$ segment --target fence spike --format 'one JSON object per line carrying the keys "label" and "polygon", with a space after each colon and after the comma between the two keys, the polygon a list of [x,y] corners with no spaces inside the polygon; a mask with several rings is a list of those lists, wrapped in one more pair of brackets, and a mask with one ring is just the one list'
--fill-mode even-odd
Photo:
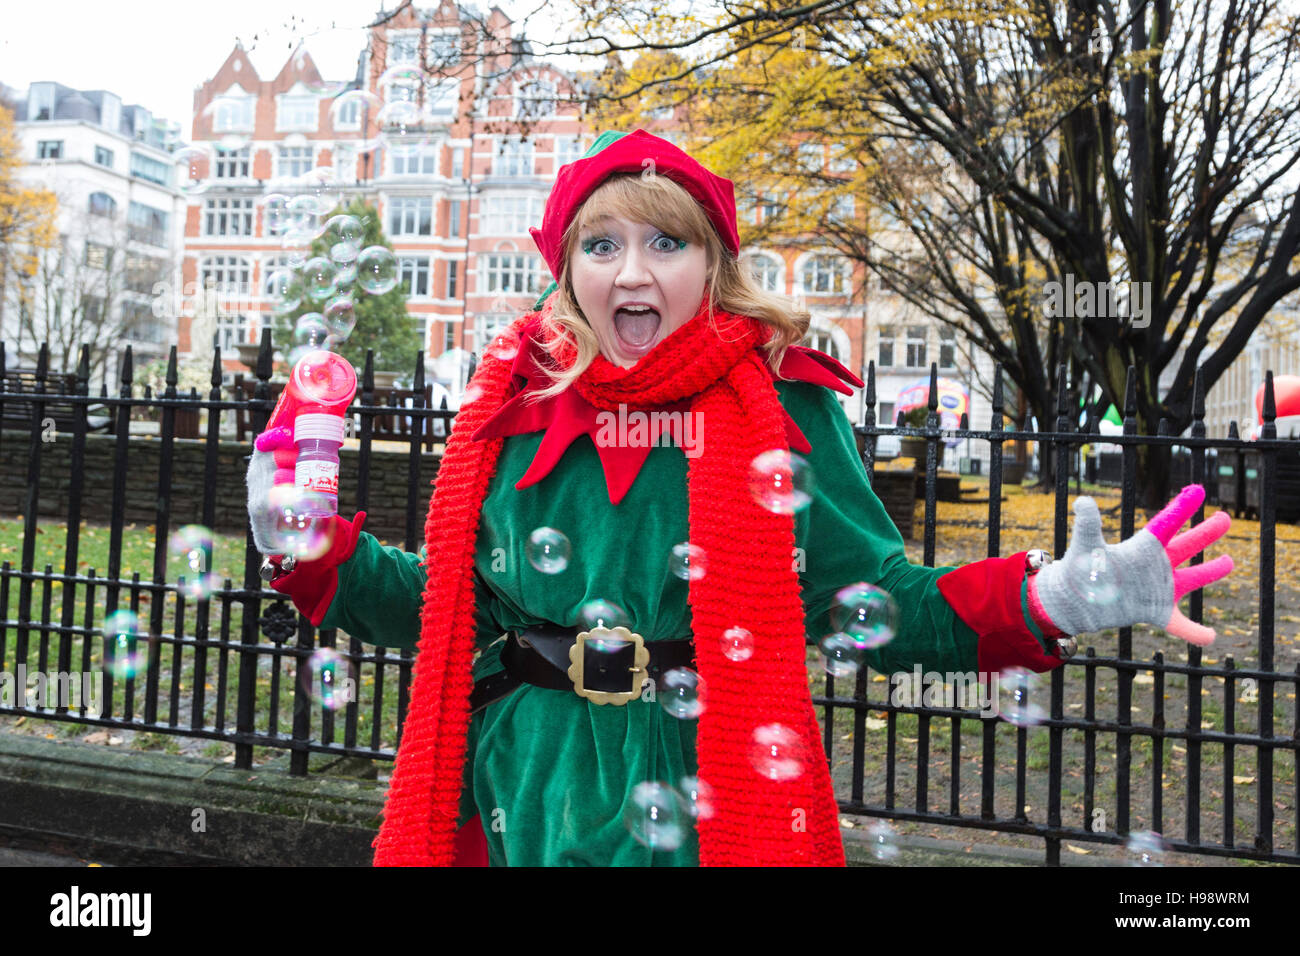
{"label": "fence spike", "polygon": [[263,327],[261,337],[260,346],[256,363],[255,375],[262,382],[269,382],[273,369],[273,353],[271,329],[267,327]]}
{"label": "fence spike", "polygon": [[177,362],[177,345],[171,344],[169,351],[169,358],[164,380],[168,387],[167,392],[174,392],[175,387],[178,383]]}

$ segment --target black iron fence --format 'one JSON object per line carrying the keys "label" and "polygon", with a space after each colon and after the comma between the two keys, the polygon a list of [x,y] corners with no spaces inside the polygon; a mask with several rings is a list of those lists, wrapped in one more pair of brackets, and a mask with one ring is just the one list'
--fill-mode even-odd
{"label": "black iron fence", "polygon": [[[27,454],[21,556],[0,566],[0,673],[23,665],[38,672],[105,672],[99,704],[0,699],[0,713],[211,740],[233,746],[236,767],[252,767],[256,747],[288,753],[291,773],[306,774],[313,753],[393,760],[408,699],[414,654],[368,647],[333,630],[316,630],[262,580],[250,533],[231,543],[241,570],[206,591],[169,572],[168,539],[174,528],[173,464],[177,413],[206,413],[203,500],[184,504],[211,528],[218,496],[244,495],[215,481],[223,425],[242,413],[261,431],[271,411],[271,340],[265,335],[252,396],[222,388],[218,351],[207,396],[177,394],[174,348],[162,395],[140,394],[128,350],[115,394],[90,395],[85,349],[78,373],[59,381],[41,363],[21,389],[0,391],[0,419],[26,418],[26,432],[0,432],[0,444],[24,441]],[[1035,726],[1014,726],[964,706],[929,706],[892,699],[882,678],[863,667],[852,680],[830,677],[815,688],[844,813],[1020,835],[1045,848],[1045,862],[1059,864],[1063,845],[1121,844],[1136,830],[1159,831],[1174,851],[1297,863],[1297,687],[1300,671],[1282,673],[1276,663],[1274,606],[1278,459],[1294,445],[1274,439],[1271,378],[1265,406],[1268,423],[1259,442],[1206,438],[1200,379],[1190,437],[1137,435],[1131,370],[1123,435],[1104,439],[1123,448],[1121,522],[1124,537],[1135,531],[1138,446],[1146,444],[1186,449],[1193,481],[1213,482],[1206,456],[1256,454],[1259,474],[1258,632],[1248,668],[1188,645],[1185,661],[1136,654],[1131,628],[1084,650],[1044,680],[1045,718]],[[989,444],[987,555],[1001,552],[1003,447],[1007,441],[1048,442],[1057,458],[1053,547],[1059,556],[1068,544],[1068,459],[1077,445],[1099,439],[1075,429],[1062,397],[1054,433],[1007,431],[999,390],[988,430],[939,430],[933,369],[928,427],[901,432],[925,439],[923,563],[935,564],[938,442],[955,436]],[[123,507],[132,463],[131,413],[140,406],[158,410],[157,484],[149,572],[122,566],[133,542]],[[45,452],[53,441],[70,444],[71,471],[61,569],[35,567]],[[403,548],[418,552],[428,491],[419,482],[427,421],[448,423],[453,412],[427,408],[422,366],[417,366],[404,434],[410,449]],[[368,472],[376,416],[393,416],[392,405],[377,404],[370,358],[351,413],[359,423],[359,481],[343,504],[365,510],[371,494]],[[82,541],[82,494],[90,482],[113,487],[107,545]],[[86,435],[104,413],[110,416],[114,447],[112,474],[85,472]],[[876,438],[896,430],[876,427],[874,365],[868,375],[862,461],[874,478]],[[104,625],[125,609],[140,623],[134,632]],[[1203,594],[1192,594],[1189,618],[1203,619]],[[322,693],[321,651],[328,657],[328,693]],[[1244,835],[1237,804],[1252,808]],[[82,556],[104,555],[102,569]]]}

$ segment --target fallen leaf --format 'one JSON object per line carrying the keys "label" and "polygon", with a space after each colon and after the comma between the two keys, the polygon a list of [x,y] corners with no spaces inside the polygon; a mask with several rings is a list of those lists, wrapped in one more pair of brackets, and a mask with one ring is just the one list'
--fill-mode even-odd
{"label": "fallen leaf", "polygon": [[90,744],[107,744],[110,736],[107,731],[96,731],[82,738],[82,742]]}
{"label": "fallen leaf", "polygon": [[877,730],[887,728],[887,720],[873,717],[867,717],[865,720],[865,728],[869,730]]}
{"label": "fallen leaf", "polygon": [[1252,776],[1234,776],[1233,778],[1234,784],[1243,785],[1253,784],[1256,780],[1256,777]]}
{"label": "fallen leaf", "polygon": [[1154,675],[1143,673],[1135,676],[1133,682],[1133,683],[1141,685],[1150,685],[1154,683]]}
{"label": "fallen leaf", "polygon": [[1067,843],[1065,846],[1071,852],[1082,855],[1089,855],[1092,851]]}

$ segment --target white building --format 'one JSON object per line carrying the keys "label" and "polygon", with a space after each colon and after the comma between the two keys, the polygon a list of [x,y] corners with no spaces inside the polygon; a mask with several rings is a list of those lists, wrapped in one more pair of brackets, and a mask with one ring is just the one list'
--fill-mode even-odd
{"label": "white building", "polygon": [[[176,339],[176,319],[168,308],[154,308],[158,289],[178,278],[185,211],[168,146],[176,133],[142,106],[123,104],[119,96],[104,90],[80,91],[52,82],[33,83],[16,104],[16,129],[25,163],[19,174],[27,183],[48,189],[57,195],[59,243],[34,280],[45,294],[25,304],[18,302],[12,285],[0,306],[10,365],[34,366],[40,339],[50,339],[52,369],[73,371],[82,339],[92,334],[92,360],[104,355],[111,383],[116,380],[125,346],[131,343],[137,364],[165,354]],[[100,373],[92,371],[92,383],[98,385]]]}

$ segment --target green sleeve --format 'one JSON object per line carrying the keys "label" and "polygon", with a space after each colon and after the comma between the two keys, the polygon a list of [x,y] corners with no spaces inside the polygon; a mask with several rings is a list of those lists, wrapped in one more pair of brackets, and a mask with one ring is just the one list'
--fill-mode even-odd
{"label": "green sleeve", "polygon": [[890,643],[867,654],[871,668],[886,673],[912,669],[918,663],[924,671],[976,671],[978,635],[959,618],[935,585],[938,578],[952,569],[909,565],[901,535],[868,483],[849,420],[830,389],[803,383],[782,381],[778,386],[783,404],[809,441],[812,451],[807,457],[813,471],[815,487],[811,503],[796,516],[796,561],[802,562],[801,579],[807,631],[814,642],[833,631],[829,613],[837,591],[849,585],[865,581],[891,593],[899,611],[899,630]]}
{"label": "green sleeve", "polygon": [[[337,628],[366,643],[387,647],[416,649],[420,634],[420,620],[426,582],[426,566],[422,557],[391,546],[382,546],[375,537],[363,531],[351,558],[339,566],[337,591],[321,623],[320,628]],[[476,627],[480,645],[496,638],[502,631],[496,621],[494,599],[476,572]]]}

